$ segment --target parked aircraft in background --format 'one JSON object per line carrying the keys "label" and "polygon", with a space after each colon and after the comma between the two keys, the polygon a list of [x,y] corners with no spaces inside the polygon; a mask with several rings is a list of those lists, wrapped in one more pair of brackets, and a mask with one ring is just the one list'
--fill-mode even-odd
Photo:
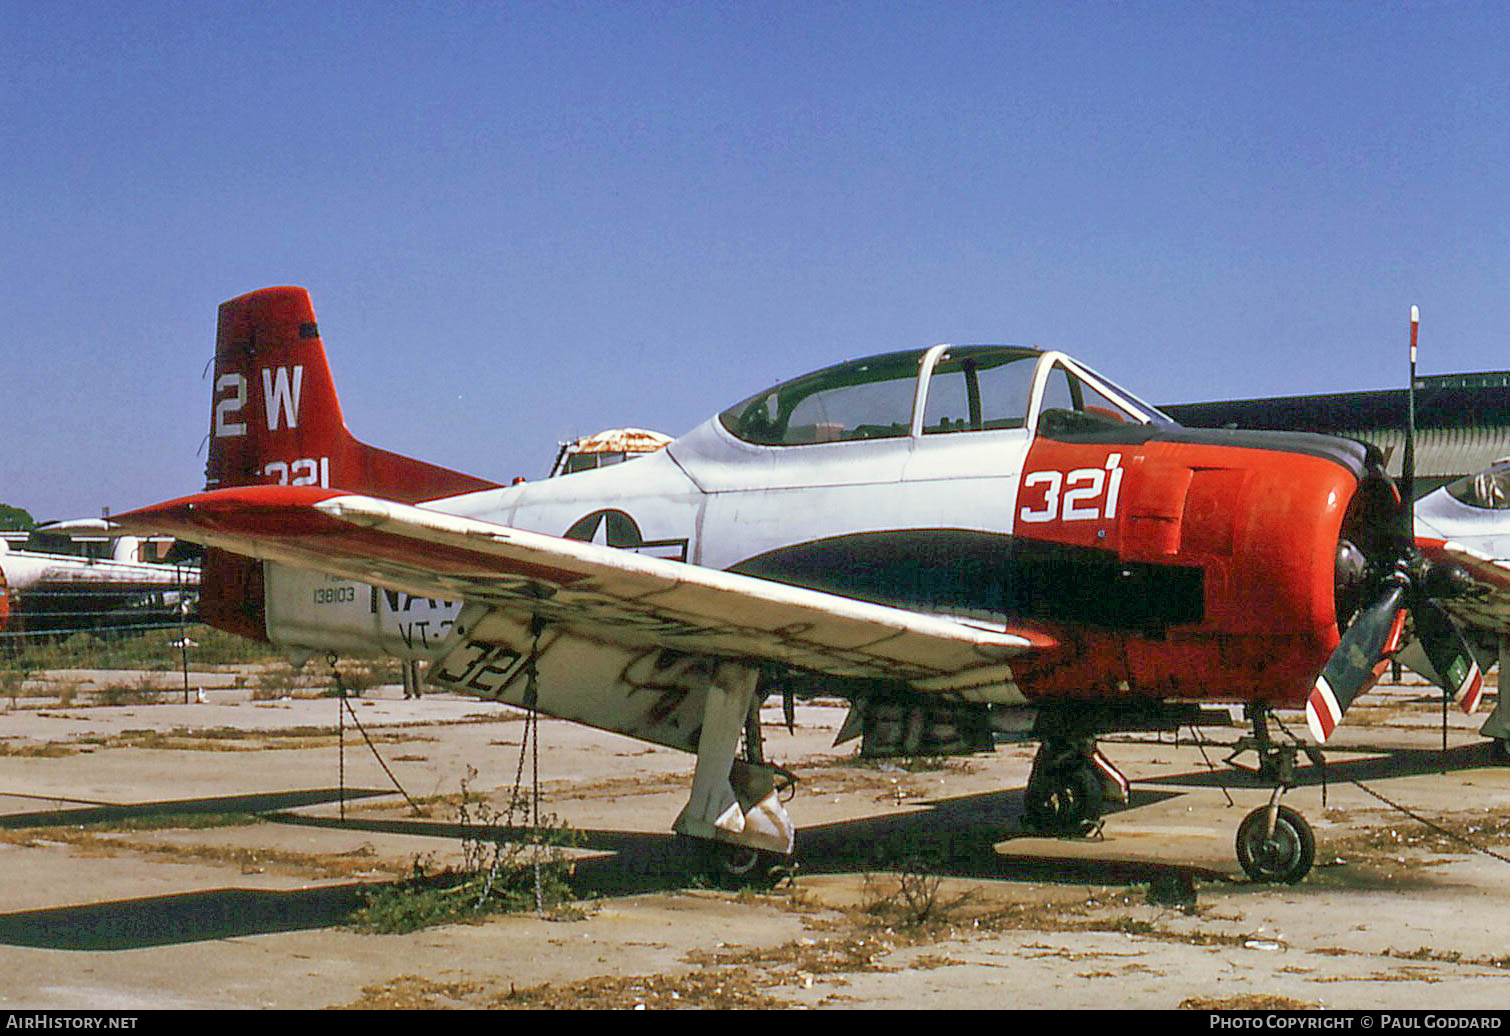
{"label": "parked aircraft in background", "polygon": [[[1493,741],[1500,760],[1510,762],[1510,695],[1503,690],[1504,673],[1510,672],[1510,458],[1506,458],[1479,472],[1440,487],[1415,502],[1417,541],[1426,555],[1447,558],[1462,566],[1476,584],[1475,592],[1445,605],[1474,645],[1485,668],[1497,660],[1500,667],[1501,691],[1494,711],[1479,731]],[[1434,680],[1437,674],[1416,643],[1410,645],[1399,655],[1402,663]]]}
{"label": "parked aircraft in background", "polygon": [[637,428],[620,428],[607,430],[560,444],[558,452],[548,477],[552,477],[621,463],[662,449],[672,441],[671,437],[661,433]]}
{"label": "parked aircraft in background", "polygon": [[[430,659],[431,683],[697,753],[690,798],[674,829],[721,847],[731,872],[792,852],[794,828],[776,793],[783,774],[765,761],[757,708],[762,699],[843,695],[853,706],[844,731],[869,755],[977,752],[1008,736],[1042,742],[1025,794],[1028,818],[1049,832],[1083,832],[1127,786],[1096,742],[1114,731],[1173,729],[1200,719],[1204,705],[1244,704],[1260,729],[1269,709],[1306,707],[1325,735],[1385,662],[1408,613],[1431,616],[1464,587],[1451,565],[1428,565],[1413,550],[1401,497],[1373,447],[1321,435],[1188,429],[1061,352],[1011,347],[942,345],[842,363],[763,390],[636,462],[506,488],[359,444],[345,428],[309,298],[301,288],[270,288],[223,304],[216,344],[207,491],[119,517],[124,527],[206,543],[205,620],[296,652],[386,652]],[[1304,818],[1278,801],[1284,786],[1238,828],[1238,859],[1255,879],[1297,881],[1311,866],[1315,843]],[[1450,623],[1425,635],[1435,655],[1469,655]],[[1267,745],[1264,749],[1293,761],[1296,745]]]}
{"label": "parked aircraft in background", "polygon": [[0,643],[30,636],[61,635],[86,630],[142,628],[178,621],[182,602],[196,593],[200,584],[197,564],[142,560],[146,557],[167,556],[172,538],[145,539],[135,536],[124,536],[100,518],[40,525],[29,533],[11,533],[0,539]]}

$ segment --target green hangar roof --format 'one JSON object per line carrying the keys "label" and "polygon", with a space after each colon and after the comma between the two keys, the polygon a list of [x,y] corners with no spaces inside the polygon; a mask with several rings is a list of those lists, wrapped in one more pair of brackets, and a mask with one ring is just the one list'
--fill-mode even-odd
{"label": "green hangar roof", "polygon": [[[1416,377],[1417,493],[1425,492],[1446,481],[1477,471],[1510,454],[1510,372],[1482,372]],[[1185,426],[1311,431],[1359,439],[1377,445],[1384,453],[1391,473],[1399,475],[1407,410],[1407,392],[1403,389],[1161,406],[1164,411]]]}

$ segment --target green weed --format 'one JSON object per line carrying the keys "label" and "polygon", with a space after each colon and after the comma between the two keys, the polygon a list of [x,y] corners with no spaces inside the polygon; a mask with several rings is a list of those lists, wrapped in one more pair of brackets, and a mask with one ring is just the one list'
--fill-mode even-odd
{"label": "green weed", "polygon": [[432,859],[415,859],[411,876],[405,881],[373,889],[350,919],[358,930],[379,933],[406,933],[437,924],[475,922],[495,914],[533,910],[543,916],[567,916],[574,893],[569,882],[574,868],[570,851],[580,841],[578,834],[553,815],[541,817],[537,825],[513,825],[514,816],[527,817],[528,805],[522,793],[511,799],[508,810],[498,810],[471,792],[469,782],[476,772],[469,769],[457,810],[463,856],[462,866],[431,873]]}

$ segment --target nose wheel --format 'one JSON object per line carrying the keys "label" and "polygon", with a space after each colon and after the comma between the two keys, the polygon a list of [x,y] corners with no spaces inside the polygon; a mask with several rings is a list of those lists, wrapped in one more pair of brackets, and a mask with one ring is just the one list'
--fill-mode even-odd
{"label": "nose wheel", "polygon": [[1298,812],[1277,802],[1278,790],[1276,800],[1249,813],[1239,826],[1236,837],[1236,854],[1243,869],[1254,882],[1294,884],[1302,880],[1311,869],[1315,855],[1315,837],[1310,825]]}

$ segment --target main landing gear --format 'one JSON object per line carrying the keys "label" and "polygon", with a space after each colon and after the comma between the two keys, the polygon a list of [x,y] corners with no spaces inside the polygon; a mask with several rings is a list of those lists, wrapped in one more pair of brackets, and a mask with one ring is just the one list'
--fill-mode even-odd
{"label": "main landing gear", "polygon": [[[673,827],[677,833],[702,843],[702,870],[722,884],[735,885],[765,881],[791,867],[795,829],[782,804],[782,795],[790,787],[791,775],[764,762],[755,691],[758,673],[750,667],[721,662],[714,671],[705,702],[691,797]],[[742,737],[745,750],[743,759],[737,758]]]}
{"label": "main landing gear", "polygon": [[1042,741],[1025,792],[1024,810],[1026,825],[1041,833],[1067,837],[1084,837],[1099,829],[1101,817],[1107,802],[1126,803],[1128,781],[1097,749],[1094,739],[1056,739]]}
{"label": "main landing gear", "polygon": [[[1496,706],[1480,730],[1481,735],[1490,739],[1489,747],[1491,760],[1498,765],[1510,765],[1510,690],[1501,689],[1496,701]],[[1499,639],[1498,658],[1500,674],[1510,673],[1510,635],[1501,635]]]}
{"label": "main landing gear", "polygon": [[712,885],[728,890],[772,888],[796,872],[793,855],[722,842],[698,840],[698,854],[694,867],[695,872]]}

